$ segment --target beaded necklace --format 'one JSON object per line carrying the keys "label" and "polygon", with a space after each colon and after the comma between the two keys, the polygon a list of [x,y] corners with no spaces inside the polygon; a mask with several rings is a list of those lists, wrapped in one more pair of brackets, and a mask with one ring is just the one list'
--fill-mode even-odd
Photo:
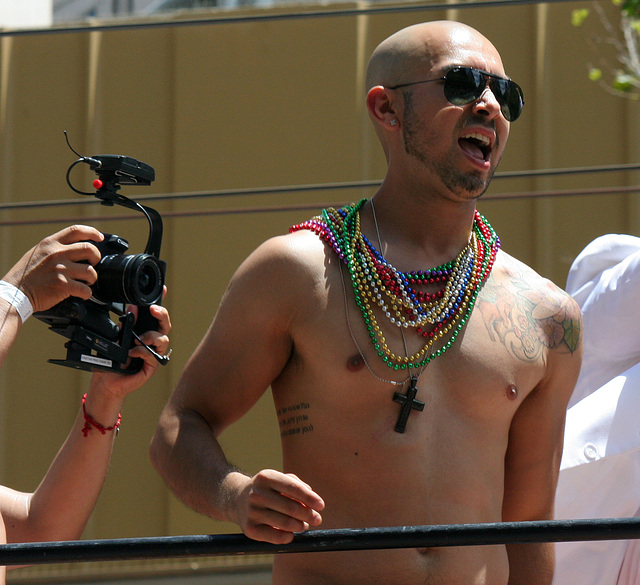
{"label": "beaded necklace", "polygon": [[[453,261],[425,270],[402,272],[393,267],[362,233],[360,225],[360,210],[367,199],[338,209],[332,208],[323,209],[322,214],[290,228],[290,232],[306,229],[314,232],[331,247],[348,269],[356,303],[361,312],[372,344],[378,355],[387,366],[395,370],[417,370],[423,368],[432,360],[442,355],[451,347],[470,316],[478,294],[490,274],[501,241],[487,220],[476,210],[469,242]],[[413,355],[398,355],[390,349],[373,309],[374,305],[379,307],[389,323],[405,330],[410,329],[423,338],[423,346]],[[429,294],[414,287],[428,284],[443,285],[440,290]],[[443,343],[436,350],[433,346],[441,339]]]}

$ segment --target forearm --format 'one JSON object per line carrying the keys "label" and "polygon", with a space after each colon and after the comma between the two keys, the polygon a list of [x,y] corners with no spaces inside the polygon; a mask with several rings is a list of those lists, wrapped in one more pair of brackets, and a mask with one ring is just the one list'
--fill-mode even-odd
{"label": "forearm", "polygon": [[[8,542],[22,542],[76,539],[80,537],[93,510],[104,482],[110,461],[115,433],[111,431],[100,432],[96,427],[87,428],[83,410],[80,409],[72,429],[42,481],[33,494],[23,494],[21,504],[3,512],[7,527]],[[87,414],[98,423],[106,428],[113,426],[117,419],[123,400],[104,393],[89,391],[85,406]]]}
{"label": "forearm", "polygon": [[553,579],[554,569],[554,548],[553,543],[529,543],[525,544],[513,544],[507,545],[510,566],[509,585],[551,585]]}
{"label": "forearm", "polygon": [[7,301],[0,299],[0,367],[4,362],[5,358],[16,339],[22,325],[21,319],[16,309],[11,306]]}
{"label": "forearm", "polygon": [[248,478],[229,463],[211,429],[204,419],[194,412],[186,412],[179,417],[164,413],[150,447],[150,456],[153,464],[174,494],[193,510],[206,516],[219,520],[237,522],[233,509],[233,493],[240,489],[240,483]]}
{"label": "forearm", "polygon": [[[524,482],[520,484],[516,481],[506,492],[503,513],[503,522],[545,521],[553,519],[553,499],[557,482],[555,473],[545,481],[545,473],[541,470],[530,475],[526,474],[521,478]],[[551,585],[554,573],[554,544],[546,542],[540,543],[515,543],[506,545],[510,568],[509,585]],[[535,479],[544,480],[537,483]],[[529,485],[532,489],[526,490]]]}
{"label": "forearm", "polygon": [[306,483],[293,474],[287,474],[271,469],[264,469],[250,477],[235,468],[228,463],[210,427],[196,412],[176,417],[163,415],[151,448],[151,457],[159,472],[176,495],[195,511],[215,519],[232,522],[238,525],[246,536],[256,540],[280,544],[291,542],[295,534],[321,524],[322,520],[321,512],[325,506],[323,499]]}

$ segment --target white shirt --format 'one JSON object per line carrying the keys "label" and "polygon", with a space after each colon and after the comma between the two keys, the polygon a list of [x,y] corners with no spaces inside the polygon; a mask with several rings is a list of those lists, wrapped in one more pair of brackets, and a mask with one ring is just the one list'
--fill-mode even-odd
{"label": "white shirt", "polygon": [[[610,234],[596,239],[583,250],[571,267],[566,288],[582,308],[584,328],[584,354],[581,372],[568,409],[562,462],[556,499],[556,519],[573,519],[627,517],[637,515],[640,507],[640,237]],[[640,585],[638,541],[605,541],[556,543],[556,585]]]}

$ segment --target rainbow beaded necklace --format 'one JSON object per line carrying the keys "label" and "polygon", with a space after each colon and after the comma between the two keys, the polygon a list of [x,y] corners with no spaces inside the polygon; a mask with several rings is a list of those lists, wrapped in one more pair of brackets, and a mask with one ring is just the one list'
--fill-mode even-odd
{"label": "rainbow beaded necklace", "polygon": [[[430,361],[443,354],[451,347],[470,316],[478,294],[490,274],[500,242],[498,236],[485,218],[476,210],[470,241],[454,260],[431,269],[408,272],[402,272],[393,267],[362,233],[360,225],[360,210],[367,199],[339,208],[325,208],[320,215],[290,228],[290,232],[306,229],[313,231],[331,247],[348,269],[355,296],[355,301],[361,312],[373,346],[384,363],[395,370],[418,369],[425,367]],[[374,304],[378,306],[390,324],[405,329],[412,329],[424,339],[422,347],[412,355],[399,355],[390,350],[373,309]],[[432,293],[418,290],[414,287],[427,284],[443,285],[441,289]],[[436,350],[433,346],[440,340],[444,341]]]}

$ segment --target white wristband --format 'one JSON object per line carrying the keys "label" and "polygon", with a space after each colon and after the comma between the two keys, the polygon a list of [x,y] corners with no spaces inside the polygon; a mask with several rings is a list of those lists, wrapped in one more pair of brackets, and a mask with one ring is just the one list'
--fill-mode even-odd
{"label": "white wristband", "polygon": [[0,297],[8,302],[16,309],[20,316],[22,323],[23,323],[33,314],[33,307],[27,296],[18,288],[11,284],[0,280]]}

